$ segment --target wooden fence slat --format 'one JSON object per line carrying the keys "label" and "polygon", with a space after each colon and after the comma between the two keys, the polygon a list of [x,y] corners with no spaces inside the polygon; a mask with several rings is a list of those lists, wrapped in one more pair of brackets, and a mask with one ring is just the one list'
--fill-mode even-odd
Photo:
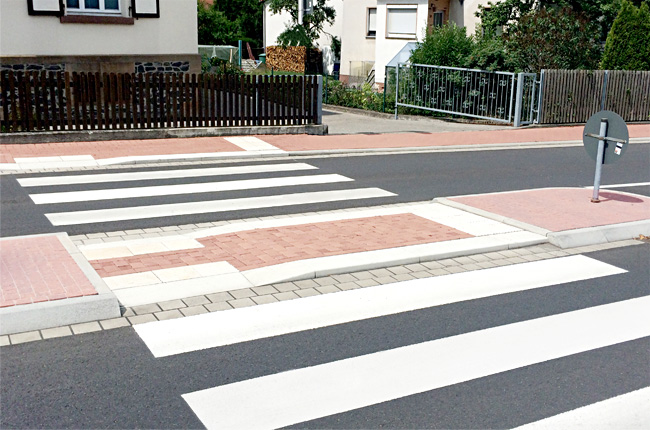
{"label": "wooden fence slat", "polygon": [[12,117],[12,126],[11,128],[13,132],[18,131],[19,117],[19,108],[20,99],[16,97],[16,77],[11,70],[8,75],[9,81],[10,96],[12,109],[11,115]]}
{"label": "wooden fence slat", "polygon": [[30,81],[32,81],[33,90],[34,110],[33,117],[35,130],[43,130],[42,112],[43,112],[42,104],[43,100],[42,87],[40,84],[40,73],[35,71],[30,73]]}
{"label": "wooden fence slat", "polygon": [[95,130],[97,127],[98,122],[95,109],[95,85],[94,74],[88,72],[87,77],[87,98],[88,102],[89,122],[89,128]]}
{"label": "wooden fence slat", "polygon": [[9,106],[11,97],[9,91],[9,84],[8,80],[9,72],[7,71],[2,71],[0,74],[0,89],[1,87],[0,101],[2,102],[3,114],[3,120],[0,126],[1,130],[6,132],[13,131],[11,129],[9,113],[10,111]]}

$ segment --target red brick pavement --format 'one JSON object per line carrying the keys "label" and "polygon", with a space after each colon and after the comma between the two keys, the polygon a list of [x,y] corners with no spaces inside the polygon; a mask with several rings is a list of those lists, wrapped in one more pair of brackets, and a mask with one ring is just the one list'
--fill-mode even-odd
{"label": "red brick pavement", "polygon": [[554,188],[511,192],[450,198],[450,200],[540,227],[552,231],[560,231],[606,225],[650,219],[650,198],[643,196],[611,191],[600,191],[600,203],[590,203],[593,189],[575,188]]}
{"label": "red brick pavement", "polygon": [[473,236],[412,214],[400,214],[330,222],[326,222],[255,230],[207,237],[199,240],[205,248],[185,250],[92,261],[91,263],[100,276],[104,277],[128,274],[160,269],[222,261],[226,261],[241,271],[298,260],[404,246],[467,238]]}
{"label": "red brick pavement", "polygon": [[0,240],[0,307],[42,302],[97,294],[96,290],[56,236],[40,236],[36,237],[19,237]]}
{"label": "red brick pavement", "polygon": [[239,147],[219,137],[197,137],[195,138],[153,139],[143,140],[126,140],[83,142],[69,142],[41,144],[12,144],[0,145],[0,162],[7,163],[14,162],[14,157],[40,157],[82,155],[91,155],[96,159],[130,156],[206,153],[244,151]]}

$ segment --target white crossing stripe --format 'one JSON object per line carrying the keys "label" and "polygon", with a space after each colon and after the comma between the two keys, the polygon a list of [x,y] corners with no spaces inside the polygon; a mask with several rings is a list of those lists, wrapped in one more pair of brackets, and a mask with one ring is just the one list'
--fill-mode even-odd
{"label": "white crossing stripe", "polygon": [[608,430],[612,429],[643,430],[650,428],[650,387],[648,387],[573,410],[516,428],[516,430],[548,430],[563,429],[586,430]]}
{"label": "white crossing stripe", "polygon": [[132,198],[187,194],[196,194],[205,193],[280,187],[304,185],[323,184],[353,181],[353,179],[337,174],[326,174],[322,175],[314,175],[256,179],[183,184],[124,188],[63,192],[29,194],[35,204],[51,204],[77,202]]}
{"label": "white crossing stripe", "polygon": [[[630,183],[616,184],[606,185],[602,185],[599,187],[603,189],[612,188],[624,188],[633,187],[646,186],[650,185],[650,182],[640,182],[638,183]],[[591,188],[593,187],[588,187]]]}
{"label": "white crossing stripe", "polygon": [[650,336],[650,296],[639,298],[477,331],[366,355],[252,379],[182,395],[196,415],[208,429],[246,429],[277,428],[352,410],[508,371],[645,337]]}
{"label": "white crossing stripe", "polygon": [[83,175],[49,176],[43,177],[21,178],[17,179],[20,185],[24,187],[82,184],[118,182],[181,178],[216,176],[292,171],[313,170],[318,167],[303,163],[282,163],[277,164],[252,165],[208,168],[192,169],[164,170],[97,174]]}
{"label": "white crossing stripe", "polygon": [[278,148],[256,137],[252,136],[238,136],[234,137],[225,137],[224,140],[236,145],[241,148],[247,151],[279,150]]}
{"label": "white crossing stripe", "polygon": [[200,315],[179,319],[135,325],[135,329],[156,358],[317,328],[447,304],[588,279],[624,273],[624,270],[582,255],[577,255],[436,277],[413,280],[367,288],[305,298],[300,300],[279,302],[254,307]]}
{"label": "white crossing stripe", "polygon": [[378,198],[392,196],[396,194],[377,188],[363,188],[357,189],[285,194],[271,196],[243,198],[224,200],[155,205],[95,210],[53,213],[44,214],[54,226],[83,224],[174,216],[264,208],[298,205],[358,199]]}

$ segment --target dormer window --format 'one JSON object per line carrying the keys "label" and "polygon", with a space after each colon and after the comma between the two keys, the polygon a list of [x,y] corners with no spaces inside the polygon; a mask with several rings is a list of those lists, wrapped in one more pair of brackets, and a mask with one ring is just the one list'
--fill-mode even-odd
{"label": "dormer window", "polygon": [[66,4],[66,12],[71,13],[112,14],[120,14],[120,0],[65,0]]}

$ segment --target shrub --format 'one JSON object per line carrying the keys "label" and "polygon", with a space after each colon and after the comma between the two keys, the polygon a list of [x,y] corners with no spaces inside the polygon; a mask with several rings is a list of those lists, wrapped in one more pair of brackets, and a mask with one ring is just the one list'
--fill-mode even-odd
{"label": "shrub", "polygon": [[650,70],[650,11],[646,1],[638,8],[628,1],[624,1],[607,37],[602,61],[600,65],[601,69],[628,70]]}
{"label": "shrub", "polygon": [[600,57],[600,45],[598,41],[598,29],[595,23],[588,20],[583,14],[579,14],[568,8],[544,8],[523,16],[509,31],[506,37],[506,51],[512,58],[513,66],[517,71],[538,72],[542,69],[592,69],[597,67]]}
{"label": "shrub", "polygon": [[424,39],[411,54],[410,61],[415,64],[424,64],[457,67],[467,67],[469,63],[469,58],[472,52],[473,44],[471,38],[467,36],[465,28],[459,28],[453,23],[434,28],[428,32]]}

